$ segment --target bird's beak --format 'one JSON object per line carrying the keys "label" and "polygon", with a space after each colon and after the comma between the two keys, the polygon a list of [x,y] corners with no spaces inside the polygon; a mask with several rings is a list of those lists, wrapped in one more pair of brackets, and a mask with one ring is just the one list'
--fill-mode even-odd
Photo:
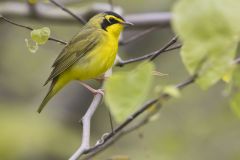
{"label": "bird's beak", "polygon": [[123,24],[125,26],[133,26],[134,24],[130,22],[124,21],[126,22],[121,22],[121,24]]}

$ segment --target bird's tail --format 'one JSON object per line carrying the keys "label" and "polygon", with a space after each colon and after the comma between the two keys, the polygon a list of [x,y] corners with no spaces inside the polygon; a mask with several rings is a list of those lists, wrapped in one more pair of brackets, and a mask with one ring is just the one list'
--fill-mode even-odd
{"label": "bird's tail", "polygon": [[42,113],[41,112],[45,106],[54,95],[67,83],[62,83],[58,81],[60,80],[54,79],[52,82],[52,83],[47,94],[43,100],[37,111],[38,113]]}

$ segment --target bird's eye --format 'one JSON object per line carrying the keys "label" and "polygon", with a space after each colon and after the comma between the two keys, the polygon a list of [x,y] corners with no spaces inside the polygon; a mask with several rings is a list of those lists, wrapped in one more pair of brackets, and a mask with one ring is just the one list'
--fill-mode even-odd
{"label": "bird's eye", "polygon": [[112,24],[118,23],[118,21],[117,20],[113,18],[109,18],[109,22]]}

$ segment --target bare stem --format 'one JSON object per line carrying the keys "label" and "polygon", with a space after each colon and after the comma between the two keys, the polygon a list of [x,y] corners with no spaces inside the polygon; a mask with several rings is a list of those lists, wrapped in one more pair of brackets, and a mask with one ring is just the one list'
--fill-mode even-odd
{"label": "bare stem", "polygon": [[159,100],[157,99],[153,99],[149,101],[144,105],[136,112],[129,117],[120,125],[110,133],[106,135],[107,134],[103,134],[107,136],[102,137],[100,141],[102,142],[95,145],[95,146],[90,148],[87,150],[85,150],[84,154],[90,153],[91,152],[97,149],[103,145],[113,137],[117,133],[123,129],[125,127],[137,117],[142,113],[148,108],[154,104]]}
{"label": "bare stem", "polygon": [[[151,107],[155,104],[159,102],[159,100],[171,98],[171,96],[167,94],[161,94],[158,98],[150,100],[143,105],[139,110],[134,113],[114,130],[113,132],[106,134],[108,135],[104,134],[104,136],[98,141],[101,141],[101,143],[98,143],[94,146],[83,152],[83,154],[90,154],[88,155],[94,154],[94,155],[101,151],[105,149],[112,143],[118,139],[120,135],[118,134],[122,134],[130,132],[138,128],[146,123],[147,123],[147,117],[145,117],[145,121],[143,118],[143,121],[136,124],[137,126],[134,127],[129,129],[130,130],[125,129],[126,126]],[[182,89],[193,83],[197,77],[198,76],[191,76],[186,80],[176,85],[176,88]],[[149,115],[148,118],[150,117]]]}
{"label": "bare stem", "polygon": [[54,0],[49,0],[49,1],[61,9],[66,12],[80,22],[80,23],[85,24],[86,22],[86,20],[79,16],[78,16],[68,9],[59,3]]}
{"label": "bare stem", "polygon": [[165,50],[177,42],[177,38],[178,39],[176,35],[175,37],[174,37],[166,44],[157,52],[155,52],[157,53],[153,55],[150,59],[150,61],[152,61],[157,57]]}
{"label": "bare stem", "polygon": [[176,45],[172,47],[164,49],[164,51],[161,47],[160,49],[153,52],[152,52],[140,57],[134,58],[127,60],[122,60],[120,58],[116,64],[116,66],[122,67],[123,66],[127,64],[128,64],[141,61],[148,59],[152,57],[158,53],[160,54],[165,52],[181,48],[181,46],[183,45],[180,44]]}
{"label": "bare stem", "polygon": [[[3,17],[0,17],[2,19],[6,22],[8,22],[10,24],[23,28],[27,29],[31,31],[34,30],[32,27],[27,26],[20,24],[17,23],[12,21],[13,20],[8,19],[8,18],[1,16]],[[68,43],[66,42],[61,40],[51,37],[50,36],[48,40],[54,41],[65,45]]]}
{"label": "bare stem", "polygon": [[[123,17],[128,21],[134,23],[134,28],[144,29],[145,28],[149,28],[153,26],[160,27],[158,28],[165,27],[169,28],[170,26],[170,22],[172,18],[172,14],[169,12],[150,12],[148,13],[139,13],[133,14],[135,13],[123,15],[125,16]],[[54,6],[50,6],[38,4],[37,6],[36,4],[37,15],[36,19],[39,20],[52,23],[66,23],[71,24],[76,23],[75,17],[74,19],[70,16],[66,14],[63,13],[62,10],[56,10]],[[25,3],[18,1],[1,1],[0,4],[0,12],[1,14],[6,16],[7,17],[24,18],[28,18],[32,16],[30,11],[28,9],[27,3]],[[70,11],[79,17],[80,16],[84,18],[85,20],[100,12],[108,11],[109,9],[109,3],[102,4],[92,3],[94,4],[90,5],[88,9],[84,10],[80,10],[79,7],[73,8]],[[122,10],[119,6],[118,9]],[[51,12],[46,12],[46,11],[50,11]],[[73,0],[69,0],[67,1],[71,1]],[[115,5],[114,10],[116,7]],[[80,0],[78,0],[79,3]]]}
{"label": "bare stem", "polygon": [[123,46],[135,41],[135,40],[140,38],[153,31],[157,29],[157,27],[152,27],[150,28],[143,31],[142,30],[140,34],[137,34],[126,40],[121,41],[120,40],[119,45],[123,45]]}
{"label": "bare stem", "polygon": [[139,128],[142,127],[148,123],[149,123],[149,120],[151,117],[152,116],[158,112],[161,107],[160,105],[158,106],[156,106],[156,108],[143,117],[140,121],[133,125],[129,127],[124,129],[118,133],[106,143],[101,147],[95,150],[82,159],[83,160],[88,160],[93,157],[100,153],[112,145],[119,139],[125,135],[131,132],[135,131]]}
{"label": "bare stem", "polygon": [[93,100],[86,113],[83,117],[82,120],[83,128],[82,141],[81,145],[77,150],[69,159],[70,160],[77,160],[81,154],[82,155],[87,149],[88,151],[90,144],[90,129],[91,119],[95,111],[99,105],[102,99],[102,95],[100,94],[96,94],[93,99]]}

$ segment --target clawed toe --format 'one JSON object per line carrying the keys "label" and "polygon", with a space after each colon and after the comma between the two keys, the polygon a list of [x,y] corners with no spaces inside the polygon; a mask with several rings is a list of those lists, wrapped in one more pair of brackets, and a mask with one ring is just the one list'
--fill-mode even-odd
{"label": "clawed toe", "polygon": [[102,94],[100,95],[104,96],[104,89],[98,89],[94,91],[95,96],[97,94]]}

